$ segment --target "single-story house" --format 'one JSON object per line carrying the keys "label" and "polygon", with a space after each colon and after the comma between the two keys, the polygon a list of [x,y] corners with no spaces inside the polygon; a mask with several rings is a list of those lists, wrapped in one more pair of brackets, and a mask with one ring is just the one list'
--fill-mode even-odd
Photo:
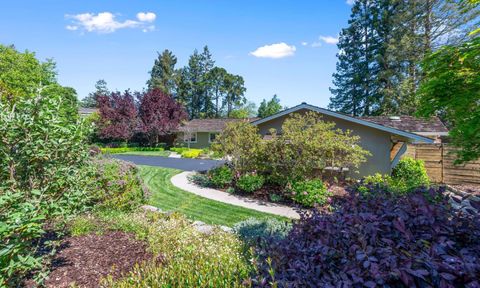
{"label": "single-story house", "polygon": [[449,132],[440,120],[436,117],[428,120],[405,116],[397,117],[380,116],[376,117],[354,117],[304,103],[296,106],[262,119],[248,119],[244,120],[234,119],[193,119],[180,128],[180,134],[177,141],[184,141],[186,145],[190,141],[191,147],[200,148],[207,147],[224,128],[227,123],[234,121],[247,121],[258,127],[259,133],[268,138],[270,129],[274,128],[280,133],[284,121],[293,113],[304,113],[312,111],[322,114],[323,120],[336,123],[337,127],[344,130],[351,130],[353,134],[360,136],[360,145],[372,154],[360,168],[360,177],[376,173],[389,174],[406,150],[406,144],[415,142],[424,143],[433,143]]}
{"label": "single-story house", "polygon": [[98,109],[96,108],[88,108],[80,107],[78,110],[80,117],[84,118],[88,117],[92,114],[98,112]]}

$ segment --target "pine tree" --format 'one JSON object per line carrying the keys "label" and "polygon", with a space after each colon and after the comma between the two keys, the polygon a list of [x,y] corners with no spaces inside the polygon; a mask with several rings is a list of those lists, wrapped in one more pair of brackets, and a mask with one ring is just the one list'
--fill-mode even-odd
{"label": "pine tree", "polygon": [[110,93],[107,87],[107,83],[105,80],[101,79],[95,83],[95,91],[90,93],[80,101],[80,106],[84,108],[98,108],[98,97],[103,95],[107,95]]}
{"label": "pine tree", "polygon": [[175,66],[177,62],[177,58],[173,54],[172,52],[167,49],[160,54],[157,51],[158,57],[155,61],[151,71],[150,72],[151,78],[147,81],[147,85],[149,90],[156,88],[160,89],[165,93],[170,95],[173,93],[175,84]]}
{"label": "pine tree", "polygon": [[282,107],[280,103],[280,99],[278,98],[276,94],[267,102],[265,98],[260,104],[260,105],[258,109],[258,117],[263,118],[270,116],[281,111]]}

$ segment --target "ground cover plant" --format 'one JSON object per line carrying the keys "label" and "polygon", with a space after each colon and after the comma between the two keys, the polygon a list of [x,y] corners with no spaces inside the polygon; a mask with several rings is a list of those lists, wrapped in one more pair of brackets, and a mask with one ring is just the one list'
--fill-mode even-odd
{"label": "ground cover plant", "polygon": [[285,218],[278,216],[220,202],[204,198],[182,190],[176,187],[171,183],[170,178],[182,171],[173,169],[144,166],[140,166],[140,174],[151,194],[148,203],[165,211],[174,211],[184,213],[189,219],[199,220],[209,224],[214,224],[223,225],[231,227],[238,222],[252,217],[261,219],[270,218],[275,218],[281,220],[286,220]]}
{"label": "ground cover plant", "polygon": [[[374,197],[366,197],[354,192],[331,214],[315,210],[311,215],[304,215],[300,221],[294,223],[292,231],[283,241],[273,242],[257,251],[264,259],[260,266],[261,276],[254,282],[261,286],[294,287],[334,287],[338,286],[351,287],[476,287],[480,285],[480,221],[477,215],[452,209],[442,189],[424,188],[403,196],[392,198],[389,193],[379,193]],[[436,203],[428,202],[429,198],[437,199]]]}

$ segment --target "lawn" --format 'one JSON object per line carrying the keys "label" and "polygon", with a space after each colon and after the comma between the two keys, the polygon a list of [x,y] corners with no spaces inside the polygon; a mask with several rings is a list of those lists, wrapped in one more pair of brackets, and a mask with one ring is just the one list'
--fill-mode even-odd
{"label": "lawn", "polygon": [[230,226],[238,222],[252,217],[257,218],[274,218],[282,220],[286,220],[286,218],[241,207],[227,204],[198,196],[175,187],[170,180],[173,176],[181,172],[180,170],[147,166],[140,166],[140,174],[149,188],[152,194],[149,200],[149,204],[167,211],[177,211],[185,214],[188,218],[202,221],[206,223]]}
{"label": "lawn", "polygon": [[145,156],[153,156],[168,157],[170,153],[170,151],[128,151],[130,152],[118,153],[118,155],[128,155]]}

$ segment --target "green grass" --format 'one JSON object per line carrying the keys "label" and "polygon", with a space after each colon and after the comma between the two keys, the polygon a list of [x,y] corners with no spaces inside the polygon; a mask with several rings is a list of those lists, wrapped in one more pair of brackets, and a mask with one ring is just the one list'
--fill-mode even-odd
{"label": "green grass", "polygon": [[128,151],[130,152],[118,153],[120,155],[128,155],[145,156],[155,156],[168,157],[170,153],[170,151]]}
{"label": "green grass", "polygon": [[209,224],[215,224],[229,226],[252,217],[261,219],[270,218],[275,218],[281,220],[287,220],[286,218],[245,208],[227,204],[198,196],[175,187],[170,180],[173,176],[181,172],[180,170],[145,166],[140,166],[140,174],[149,188],[152,194],[149,200],[149,204],[167,211],[177,211],[185,214],[188,218],[202,221]]}

